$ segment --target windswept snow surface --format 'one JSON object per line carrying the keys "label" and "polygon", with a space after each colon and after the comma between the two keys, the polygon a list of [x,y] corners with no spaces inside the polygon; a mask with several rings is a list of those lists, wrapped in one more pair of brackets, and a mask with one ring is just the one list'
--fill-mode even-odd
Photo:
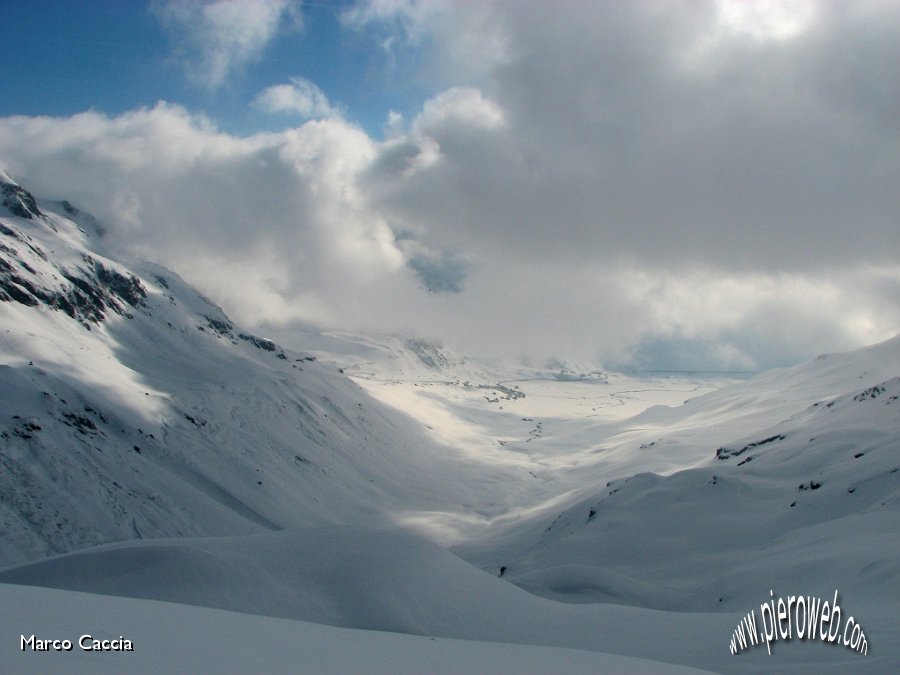
{"label": "windswept snow surface", "polygon": [[[614,654],[727,672],[816,671],[892,672],[900,661],[900,490],[900,338],[743,381],[706,374],[621,375],[575,364],[482,361],[423,340],[310,333],[277,336],[280,344],[241,328],[169,271],[147,263],[124,263],[104,248],[100,224],[65,202],[44,204],[0,175],[0,554],[0,581],[31,586],[0,586],[3,662],[18,670],[129,670],[304,670],[302,651],[309,671],[518,672],[593,668],[655,672],[656,664],[618,661]],[[832,598],[866,631],[869,653],[797,638],[731,655],[728,643],[742,617],[772,599],[797,595]],[[20,633],[74,638],[101,625],[109,637],[128,632],[143,651],[132,654],[38,654],[18,651]],[[37,585],[145,599],[125,600],[37,589]],[[198,650],[190,637],[212,631],[226,637]],[[445,659],[440,668],[420,667],[426,659]],[[359,668],[363,653],[373,654],[371,667]],[[437,641],[374,631],[436,636]],[[227,636],[246,630],[245,644]]]}
{"label": "windswept snow surface", "polygon": [[[370,631],[360,631],[189,606],[0,584],[0,603],[16,617],[2,624],[4,638],[9,634],[19,640],[23,631],[27,639],[35,629],[45,638],[70,639],[75,643],[72,652],[35,653],[4,649],[4,671],[16,673],[149,673],[313,673],[320,675],[358,673],[393,675],[428,673],[439,675],[470,675],[474,673],[542,674],[551,672],[668,675],[688,675],[705,671],[642,659],[553,647],[478,642]],[[87,631],[96,638],[133,638],[134,652],[82,653],[76,640]]]}

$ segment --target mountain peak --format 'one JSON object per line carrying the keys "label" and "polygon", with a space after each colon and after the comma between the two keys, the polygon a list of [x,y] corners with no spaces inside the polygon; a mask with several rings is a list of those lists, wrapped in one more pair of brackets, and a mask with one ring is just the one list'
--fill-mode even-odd
{"label": "mountain peak", "polygon": [[2,206],[9,211],[12,215],[30,220],[36,217],[43,215],[38,206],[34,196],[9,178],[8,175],[0,171],[0,195],[2,195]]}

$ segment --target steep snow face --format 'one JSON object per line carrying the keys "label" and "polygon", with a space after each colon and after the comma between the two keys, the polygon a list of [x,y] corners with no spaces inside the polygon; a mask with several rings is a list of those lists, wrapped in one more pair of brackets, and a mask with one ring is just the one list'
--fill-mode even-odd
{"label": "steep snow face", "polygon": [[104,254],[95,221],[66,204],[40,204],[20,187],[7,183],[4,194],[11,194],[0,213],[0,515],[0,566],[99,543],[133,538],[243,533],[298,525],[388,521],[395,510],[457,507],[508,474],[508,468],[457,467],[455,452],[425,437],[417,426],[369,398],[357,385],[308,354],[286,351],[272,341],[239,329],[216,307],[167,270],[150,264],[122,264]]}

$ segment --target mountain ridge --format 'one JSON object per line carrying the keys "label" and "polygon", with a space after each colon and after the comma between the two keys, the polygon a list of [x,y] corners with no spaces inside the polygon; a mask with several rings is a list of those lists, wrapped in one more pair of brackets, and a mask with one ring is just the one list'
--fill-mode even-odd
{"label": "mountain ridge", "polygon": [[[0,335],[3,416],[0,420],[0,513],[1,565],[106,542],[139,537],[233,534],[304,524],[385,520],[392,503],[425,504],[435,497],[427,473],[433,462],[448,466],[452,454],[423,436],[413,425],[375,401],[334,368],[305,353],[287,350],[234,324],[223,311],[163,267],[147,263],[125,265],[106,256],[97,237],[48,205],[24,218],[5,207],[0,216],[0,315],[5,328]],[[459,491],[447,481],[437,501],[459,501]]]}

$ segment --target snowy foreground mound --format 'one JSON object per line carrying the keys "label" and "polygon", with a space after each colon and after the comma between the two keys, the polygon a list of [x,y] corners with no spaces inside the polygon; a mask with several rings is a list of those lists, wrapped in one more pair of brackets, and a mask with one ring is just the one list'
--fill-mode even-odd
{"label": "snowy foreground mound", "polygon": [[[0,572],[0,582],[33,585],[162,600],[361,629],[485,641],[539,644],[631,653],[642,652],[650,658],[686,662],[697,648],[712,651],[716,646],[715,630],[698,631],[698,622],[712,630],[721,623],[719,615],[696,616],[692,623],[680,622],[673,613],[624,607],[564,604],[542,599],[478,570],[448,552],[416,536],[405,533],[329,528],[227,538],[168,540],[107,545]],[[664,644],[644,645],[643,632],[668,634]]]}
{"label": "snowy foreground mound", "polygon": [[[133,640],[154,664],[163,657],[177,663],[177,648],[188,664],[197,662],[195,639],[222,670],[234,671],[219,659],[236,648],[214,633],[224,614],[208,614],[210,625],[190,623],[176,605],[122,604],[111,614],[101,600],[79,595],[45,596],[44,606],[31,607],[23,584],[159,600],[351,628],[486,642],[571,648],[601,653],[592,658],[554,651],[542,656],[543,667],[555,672],[573,659],[576,673],[587,665],[605,673],[606,666],[626,672],[667,672],[660,663],[618,664],[609,653],[721,671],[771,672],[774,663],[781,669],[884,672],[897,655],[891,652],[891,637],[898,628],[897,618],[868,603],[841,601],[864,622],[868,640],[881,648],[865,657],[826,643],[779,645],[773,657],[758,649],[735,657],[728,654],[727,641],[735,620],[730,613],[673,612],[608,604],[571,604],[540,598],[472,567],[450,553],[410,533],[330,528],[219,538],[146,541],[107,545],[0,572],[0,594],[9,613],[3,621],[13,638],[34,633],[46,638],[76,636],[88,631]],[[516,662],[532,652],[474,645],[468,658],[464,647],[449,661],[409,672],[464,672],[468,663],[478,672],[517,672]],[[402,644],[382,633],[344,633],[325,633],[354,645],[354,650],[372,649],[376,659],[389,658],[385,671],[435,647],[410,641],[411,654],[395,655],[390,650]],[[245,619],[241,659],[254,664],[258,645],[272,643],[272,624]],[[281,646],[263,661],[279,671],[294,671],[297,645]],[[276,633],[307,644],[318,630],[307,623],[279,623]],[[146,630],[146,610],[162,615],[167,629]],[[306,658],[330,658],[322,645],[306,653]],[[67,626],[57,628],[60,609],[71,617]],[[30,669],[48,662],[21,658]],[[322,670],[339,672],[340,658]],[[54,662],[69,668],[74,662],[58,659]],[[553,653],[560,657],[559,666],[551,667]],[[494,656],[503,655],[511,661],[494,661]]]}
{"label": "snowy foreground mound", "polygon": [[140,636],[132,652],[109,652],[99,655],[82,651],[41,653],[4,650],[4,672],[44,674],[50,672],[131,673],[315,673],[321,675],[359,673],[378,675],[433,673],[452,675],[507,672],[525,675],[561,672],[576,674],[582,673],[688,675],[705,671],[624,656],[552,647],[467,641],[348,629],[165,603],[24,587],[0,585],[0,597],[5,608],[15,614],[17,624],[41,627],[48,635],[77,638],[86,630],[105,637]]}
{"label": "snowy foreground mound", "polygon": [[[343,375],[336,366],[244,330],[168,270],[148,264],[124,263],[105,250],[98,223],[65,202],[44,204],[0,174],[0,565],[0,619],[4,672],[60,672],[683,672],[682,665],[722,672],[892,672],[900,661],[900,460],[900,337],[861,351],[831,355],[696,397],[677,407],[655,406],[635,415],[604,416],[605,404],[628,410],[649,386],[615,376],[543,379],[536,374],[483,368],[419,342],[396,343],[390,377],[378,379],[378,341],[345,358],[372,361]],[[781,640],[731,654],[728,646],[742,617],[783,596],[832,598],[837,589],[845,621],[851,614],[865,632],[868,654],[818,640]],[[83,633],[134,641],[134,653],[82,653],[76,642]],[[40,653],[18,648],[29,637],[74,640],[73,652]]]}

